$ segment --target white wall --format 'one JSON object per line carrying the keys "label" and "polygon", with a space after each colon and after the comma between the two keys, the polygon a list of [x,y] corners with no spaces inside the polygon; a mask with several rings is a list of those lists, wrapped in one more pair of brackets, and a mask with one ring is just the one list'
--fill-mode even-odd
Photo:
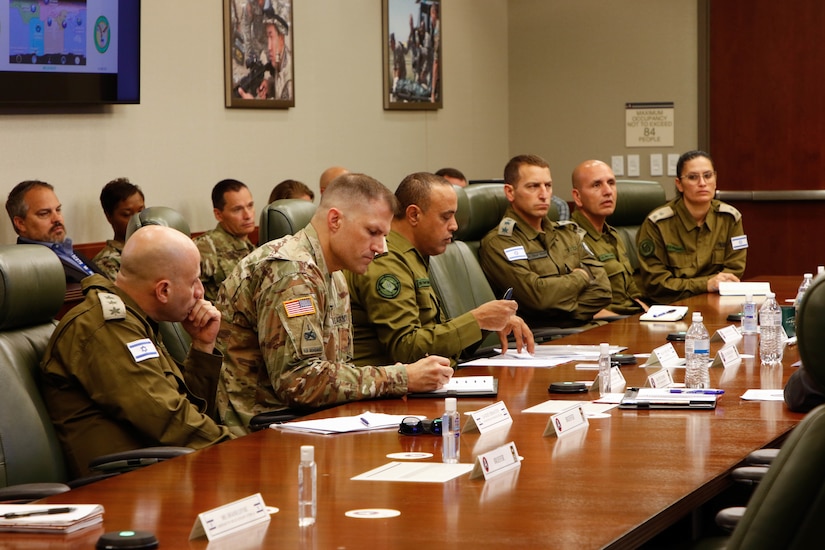
{"label": "white wall", "polygon": [[[444,108],[436,112],[383,111],[382,93],[382,14],[379,0],[295,0],[293,11],[296,106],[288,110],[228,109],[224,107],[222,2],[218,0],[143,0],[141,105],[109,106],[95,113],[83,110],[63,112],[0,114],[0,148],[2,152],[0,192],[4,198],[17,182],[34,177],[53,183],[63,204],[69,235],[77,242],[97,242],[112,236],[98,203],[100,188],[113,177],[126,176],[143,188],[149,205],[166,205],[182,211],[195,232],[213,227],[210,188],[221,178],[234,177],[249,184],[258,206],[263,207],[273,185],[285,178],[299,179],[316,189],[319,174],[329,165],[340,164],[376,177],[393,189],[407,173],[455,164],[475,178],[497,169],[507,152],[507,81],[493,76],[507,74],[506,0],[449,0],[443,8]],[[0,225],[0,242],[11,243],[16,238],[7,217]]]}

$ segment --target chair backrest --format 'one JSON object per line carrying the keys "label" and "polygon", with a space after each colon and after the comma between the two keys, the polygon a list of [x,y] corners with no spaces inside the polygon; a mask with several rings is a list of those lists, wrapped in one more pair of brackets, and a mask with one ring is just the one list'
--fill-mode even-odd
{"label": "chair backrest", "polygon": [[66,288],[65,277],[61,262],[50,248],[39,245],[2,245],[0,249],[0,487],[25,483],[65,482],[66,474],[62,450],[38,388],[39,364],[56,324],[53,319],[62,306]]}
{"label": "chair backrest", "polygon": [[430,258],[430,276],[432,284],[440,299],[445,312],[450,318],[455,318],[489,301],[494,300],[495,296],[475,256],[466,243],[458,241],[449,244],[445,252],[441,254]]}
{"label": "chair backrest", "polygon": [[825,276],[818,276],[813,281],[811,285],[805,293],[796,316],[796,332],[799,354],[806,371],[819,383],[821,387],[825,387],[825,340],[823,336],[825,332]]}
{"label": "chair backrest", "polygon": [[295,233],[308,225],[316,209],[316,204],[302,199],[282,199],[273,202],[265,207],[260,214],[259,233],[259,245]]}
{"label": "chair backrest", "polygon": [[626,246],[629,258],[634,271],[639,269],[639,262],[637,253],[636,238],[640,225],[651,211],[667,202],[665,191],[657,181],[629,180],[617,180],[617,201],[614,213],[607,218],[607,223],[616,227]]}
{"label": "chair backrest", "polygon": [[792,432],[749,501],[746,510],[727,543],[726,549],[771,549],[775,548],[792,549],[804,549],[820,547],[822,543],[822,519],[825,514],[825,414],[825,405],[821,405],[811,411]]}
{"label": "chair backrest", "polygon": [[454,239],[466,242],[477,258],[481,239],[492,229],[499,224],[509,204],[504,192],[503,185],[495,183],[474,184],[463,188],[456,186],[456,192],[459,197],[457,215],[458,228],[454,235]]}

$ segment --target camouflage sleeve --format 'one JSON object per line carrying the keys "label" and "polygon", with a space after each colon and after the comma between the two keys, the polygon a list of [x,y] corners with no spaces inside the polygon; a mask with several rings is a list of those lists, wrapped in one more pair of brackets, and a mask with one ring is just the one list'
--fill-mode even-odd
{"label": "camouflage sleeve", "polygon": [[346,342],[340,341],[341,336],[332,335],[327,339],[327,323],[335,324],[336,320],[326,317],[330,300],[322,276],[315,280],[302,274],[294,274],[290,281],[279,288],[273,287],[258,298],[258,337],[271,384],[278,397],[290,407],[316,407],[380,396],[399,396],[407,394],[407,381],[406,368],[400,364],[384,367],[356,367],[345,360],[345,355],[338,347],[348,345],[350,325],[348,316],[343,327],[332,326],[332,330],[345,335]]}
{"label": "camouflage sleeve", "polygon": [[706,293],[709,276],[690,278],[681,278],[674,275],[667,263],[667,253],[663,235],[655,223],[649,219],[645,219],[641,226],[637,235],[638,256],[640,265],[640,277],[643,288],[643,292],[651,301],[659,303],[669,303],[691,295]]}
{"label": "camouflage sleeve", "polygon": [[218,263],[217,250],[213,241],[207,233],[193,239],[200,253],[200,261],[201,273],[200,278],[204,288],[204,297],[215,304],[220,286],[215,279]]}
{"label": "camouflage sleeve", "polygon": [[121,260],[120,259],[120,254],[114,253],[114,251],[107,248],[105,248],[95,256],[92,261],[94,262],[103,274],[111,280],[115,280],[116,276],[120,269]]}

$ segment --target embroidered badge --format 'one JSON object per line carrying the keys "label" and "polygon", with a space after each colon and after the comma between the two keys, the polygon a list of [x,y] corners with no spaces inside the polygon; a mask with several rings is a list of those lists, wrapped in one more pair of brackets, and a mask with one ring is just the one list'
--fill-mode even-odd
{"label": "embroidered badge", "polygon": [[304,320],[300,345],[301,354],[305,356],[310,355],[317,355],[321,354],[323,350],[323,346],[321,341],[318,337],[318,330],[311,321],[312,318],[308,318]]}
{"label": "embroidered badge", "polygon": [[159,357],[159,353],[150,339],[141,339],[126,344],[129,350],[136,362],[141,362],[150,359]]}
{"label": "embroidered badge", "polygon": [[509,261],[525,260],[529,258],[525,252],[525,251],[523,246],[517,246],[504,249],[504,253]]}
{"label": "embroidered badge", "polygon": [[605,262],[609,260],[615,259],[617,257],[613,254],[611,253],[606,253],[598,256],[598,260],[601,262]]}
{"label": "embroidered badge", "polygon": [[125,319],[126,317],[126,308],[121,298],[113,293],[102,292],[97,294],[100,301],[103,316],[106,321],[112,320]]}
{"label": "embroidered badge", "polygon": [[639,253],[644,257],[648,257],[652,255],[655,250],[655,246],[651,239],[644,239],[639,245]]}
{"label": "embroidered badge", "polygon": [[415,285],[417,289],[428,288],[432,287],[431,286],[430,279],[428,278],[421,278],[415,280]]}
{"label": "embroidered badge", "polygon": [[748,248],[748,241],[746,235],[739,236],[733,237],[732,236],[731,241],[732,249],[735,250],[745,249]]}
{"label": "embroidered badge", "polygon": [[395,275],[389,274],[384,274],[376,281],[376,290],[381,297],[388,299],[393,299],[399,295],[401,287],[399,279]]}
{"label": "embroidered badge", "polygon": [[316,309],[311,296],[306,296],[295,299],[282,302],[286,313],[289,318],[307,315],[316,314]]}

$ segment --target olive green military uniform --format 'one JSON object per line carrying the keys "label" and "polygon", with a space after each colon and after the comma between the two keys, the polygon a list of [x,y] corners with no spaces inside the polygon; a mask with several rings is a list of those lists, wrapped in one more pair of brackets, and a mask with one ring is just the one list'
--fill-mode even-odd
{"label": "olive green military uniform", "polygon": [[328,272],[316,230],[311,225],[291,236],[268,242],[242,260],[225,281],[220,291],[217,304],[223,316],[219,344],[226,356],[218,390],[218,406],[221,419],[236,433],[245,433],[250,419],[258,413],[283,409],[288,407],[309,408],[380,396],[401,396],[407,394],[407,372],[402,364],[384,367],[352,365],[351,320],[347,285],[342,271]]}
{"label": "olive green military uniform", "polygon": [[162,345],[156,322],[148,318],[135,302],[102,275],[93,275],[81,282],[86,299],[63,317],[50,340],[41,365],[43,395],[64,450],[71,475],[77,476],[89,473],[88,461],[97,456],[150,446],[168,445],[200,448],[231,438],[230,431],[214,422],[216,388],[222,359],[220,355],[191,350],[184,365],[176,364]]}
{"label": "olive green military uniform", "polygon": [[[580,326],[591,321],[594,314],[610,304],[612,298],[610,283],[603,267],[583,246],[575,223],[557,223],[544,218],[542,222],[542,231],[538,231],[525,222],[510,205],[498,227],[489,232],[482,240],[479,253],[481,266],[497,293],[502,293],[506,288],[513,287],[513,298],[518,302],[520,314],[532,325],[564,327]],[[582,267],[589,275],[574,269]]]}
{"label": "olive green military uniform", "polygon": [[612,312],[622,315],[631,315],[643,311],[642,306],[635,300],[641,298],[641,294],[634,280],[633,271],[624,243],[615,228],[605,223],[602,232],[597,231],[588,218],[579,210],[575,210],[571,218],[579,227],[579,233],[585,243],[590,249],[596,259],[602,263],[609,279],[612,291],[612,301],[608,308]]}
{"label": "olive green military uniform", "polygon": [[196,237],[194,241],[199,250],[201,258],[201,278],[204,288],[204,298],[215,303],[221,284],[232,271],[240,260],[256,248],[247,237],[237,237],[227,232],[220,223],[215,228]]}
{"label": "olive green military uniform", "polygon": [[96,254],[92,261],[95,263],[102,273],[106,275],[109,279],[114,280],[119,272],[121,264],[121,256],[124,244],[123,242],[112,240],[108,240],[102,250]]}
{"label": "olive green military uniform", "polygon": [[443,313],[438,296],[430,283],[427,259],[400,233],[392,231],[387,238],[388,254],[375,259],[369,266],[365,276],[346,272],[349,287],[354,331],[354,363],[358,365],[385,364],[394,362],[415,362],[429,353],[449,357],[454,366],[461,351],[482,340],[482,332],[473,315],[468,313],[451,320]]}
{"label": "olive green military uniform", "polygon": [[661,303],[668,303],[707,292],[707,280],[721,272],[729,272],[741,278],[746,266],[747,243],[734,245],[732,239],[745,236],[741,213],[735,208],[721,201],[713,200],[704,223],[699,227],[686,208],[683,199],[679,197],[665,205],[652,211],[643,222],[637,235],[638,254],[640,263],[640,275],[643,293],[652,300]]}

